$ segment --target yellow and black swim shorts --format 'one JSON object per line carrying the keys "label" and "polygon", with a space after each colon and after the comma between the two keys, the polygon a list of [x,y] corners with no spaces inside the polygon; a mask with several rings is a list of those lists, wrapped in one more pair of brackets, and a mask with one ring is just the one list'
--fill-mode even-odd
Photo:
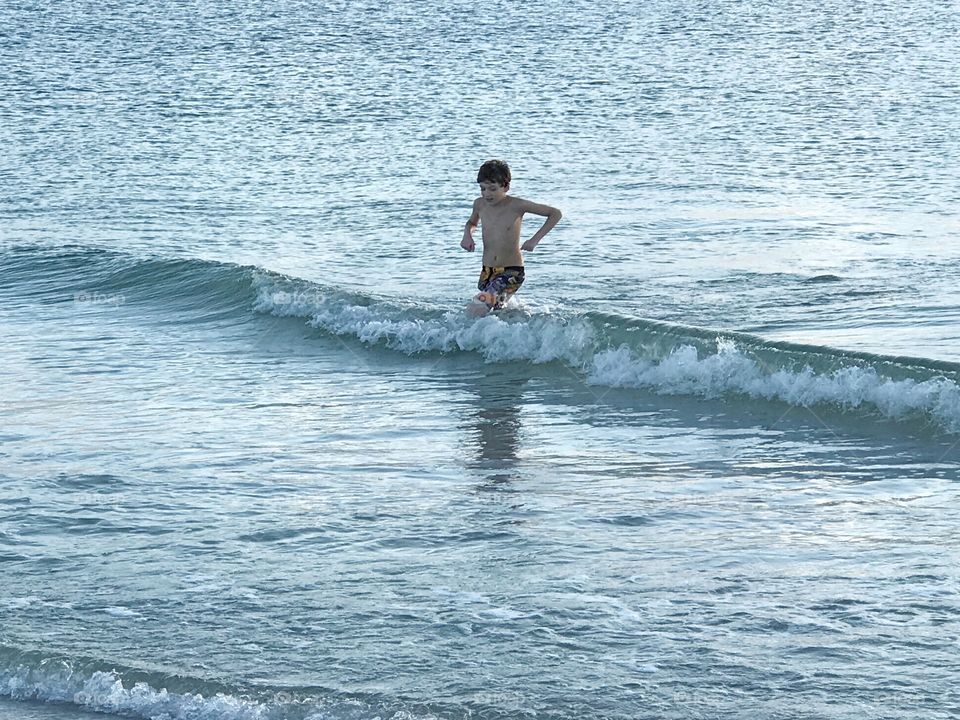
{"label": "yellow and black swim shorts", "polygon": [[480,291],[492,294],[496,301],[492,308],[499,308],[519,289],[524,280],[524,266],[493,267],[483,266],[480,275],[477,286]]}

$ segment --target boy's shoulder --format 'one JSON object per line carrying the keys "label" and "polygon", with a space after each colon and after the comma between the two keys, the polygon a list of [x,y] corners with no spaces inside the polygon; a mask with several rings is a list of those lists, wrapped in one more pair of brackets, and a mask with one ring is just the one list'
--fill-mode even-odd
{"label": "boy's shoulder", "polygon": [[510,201],[510,209],[515,212],[524,213],[536,204],[531,201],[517,196],[508,195],[506,199]]}
{"label": "boy's shoulder", "polygon": [[496,205],[491,206],[484,202],[482,196],[477,197],[473,202],[473,207],[478,210],[484,208],[495,211],[523,210],[533,203],[529,201],[514,195],[506,195],[501,202]]}

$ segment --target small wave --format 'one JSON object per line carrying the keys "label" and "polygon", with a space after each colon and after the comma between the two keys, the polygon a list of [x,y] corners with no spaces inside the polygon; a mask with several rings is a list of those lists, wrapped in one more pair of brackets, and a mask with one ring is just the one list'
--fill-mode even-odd
{"label": "small wave", "polygon": [[0,646],[0,697],[16,701],[37,701],[71,705],[80,710],[132,718],[179,720],[335,720],[342,718],[353,720],[395,719],[414,720],[437,720],[431,712],[412,712],[390,702],[369,698],[348,697],[333,691],[311,688],[231,687],[181,675],[164,675],[125,668],[116,668],[95,660],[64,657]]}
{"label": "small wave", "polygon": [[269,717],[269,706],[257,701],[240,698],[228,692],[213,692],[197,681],[197,692],[167,690],[160,682],[145,680],[143,674],[111,669],[93,661],[52,656],[9,648],[0,648],[0,695],[14,700],[68,703],[86,710],[140,718],[215,718],[227,720],[263,720]]}
{"label": "small wave", "polygon": [[845,365],[825,373],[818,373],[808,365],[799,370],[770,367],[740,351],[731,340],[718,340],[717,352],[702,357],[692,345],[680,346],[663,360],[653,361],[639,356],[626,346],[604,350],[595,355],[588,374],[588,382],[603,386],[645,388],[664,394],[690,394],[713,398],[736,394],[767,400],[779,400],[795,406],[831,405],[843,409],[870,408],[890,419],[900,419],[910,416],[925,416],[949,431],[960,431],[960,387],[955,381],[937,377],[919,381],[911,378],[897,380],[882,375],[870,366]]}
{"label": "small wave", "polygon": [[[838,350],[828,347],[767,341],[749,334],[692,327],[606,313],[516,309],[477,319],[466,317],[461,302],[447,299],[431,305],[333,289],[259,268],[195,259],[146,259],[94,249],[42,249],[8,251],[4,255],[10,281],[62,296],[66,277],[104,293],[115,292],[146,302],[179,303],[183,321],[256,313],[301,319],[319,331],[408,354],[471,352],[491,363],[561,363],[578,372],[587,384],[638,389],[664,394],[772,400],[805,407],[822,405],[899,420],[917,419],[949,432],[960,432],[960,367],[957,363]],[[835,276],[817,276],[816,282],[836,282]]]}
{"label": "small wave", "polygon": [[803,282],[806,284],[817,284],[843,282],[843,278],[832,274],[822,274],[807,278]]}

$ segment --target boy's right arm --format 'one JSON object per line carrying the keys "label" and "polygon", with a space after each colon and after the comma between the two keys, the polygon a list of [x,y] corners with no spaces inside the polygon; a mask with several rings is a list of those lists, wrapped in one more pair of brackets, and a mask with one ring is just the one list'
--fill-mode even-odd
{"label": "boy's right arm", "polygon": [[474,201],[472,213],[465,226],[463,237],[460,244],[462,248],[470,252],[475,251],[475,243],[473,239],[473,231],[479,224],[480,220],[478,206],[480,198]]}

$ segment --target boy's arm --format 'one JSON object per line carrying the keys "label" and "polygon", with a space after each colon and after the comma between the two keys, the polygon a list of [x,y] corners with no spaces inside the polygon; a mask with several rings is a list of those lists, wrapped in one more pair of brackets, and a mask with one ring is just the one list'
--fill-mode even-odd
{"label": "boy's arm", "polygon": [[547,217],[547,219],[537,232],[520,247],[525,251],[532,251],[542,239],[559,221],[562,217],[562,213],[559,209],[546,205],[535,203],[525,200],[520,200],[520,210],[524,213],[529,213]]}
{"label": "boy's arm", "polygon": [[475,243],[473,239],[473,230],[479,225],[480,219],[478,205],[480,200],[479,198],[474,201],[472,213],[465,226],[463,237],[460,244],[462,248],[472,253],[475,248]]}

